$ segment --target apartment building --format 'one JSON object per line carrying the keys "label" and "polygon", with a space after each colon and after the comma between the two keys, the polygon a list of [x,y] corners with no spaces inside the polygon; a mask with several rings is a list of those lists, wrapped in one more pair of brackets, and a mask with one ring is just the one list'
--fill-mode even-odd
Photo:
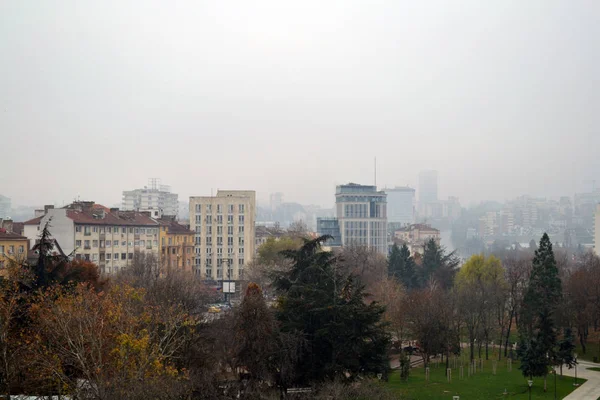
{"label": "apartment building", "polygon": [[150,212],[150,215],[154,218],[161,218],[163,215],[168,216],[178,216],[179,208],[178,195],[171,192],[170,186],[164,185],[160,185],[159,180],[154,178],[149,180],[149,186],[144,186],[144,188],[127,191],[123,191],[122,209],[128,211]]}
{"label": "apartment building", "polygon": [[412,253],[416,253],[423,254],[426,243],[432,239],[434,239],[439,246],[441,240],[440,231],[427,224],[412,224],[412,225],[405,227],[394,232],[394,242],[397,244],[406,244],[411,252]]}
{"label": "apartment building", "polygon": [[0,276],[4,276],[3,270],[7,267],[11,260],[17,262],[23,261],[27,258],[28,242],[27,238],[18,234],[8,231],[4,228],[0,228]]}
{"label": "apartment building", "polygon": [[140,252],[159,256],[159,223],[146,212],[122,211],[117,208],[110,209],[90,201],[80,201],[69,205],[63,208],[56,209],[51,206],[45,207],[45,214],[24,223],[24,231],[31,247],[35,244],[43,227],[48,223],[51,235],[60,245],[65,253],[77,259],[87,260],[97,264],[101,272],[107,274],[116,273],[132,264],[135,252]]}
{"label": "apartment building", "polygon": [[244,266],[253,259],[255,251],[255,233],[256,195],[255,191],[231,190],[219,190],[215,196],[208,196],[190,197],[190,229],[195,232],[195,273],[208,280],[242,280],[244,275]]}
{"label": "apartment building", "polygon": [[193,272],[195,258],[194,255],[194,232],[177,222],[174,217],[163,217],[157,221],[160,226],[159,239],[161,251],[161,259],[163,268],[172,271],[176,270],[180,271]]}

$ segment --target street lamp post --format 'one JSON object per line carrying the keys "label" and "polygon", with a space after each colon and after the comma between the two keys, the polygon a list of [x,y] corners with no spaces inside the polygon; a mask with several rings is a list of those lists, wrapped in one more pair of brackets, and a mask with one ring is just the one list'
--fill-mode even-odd
{"label": "street lamp post", "polygon": [[574,381],[573,386],[578,386],[577,379],[577,360],[578,354],[576,353],[574,353],[575,363],[575,383]]}

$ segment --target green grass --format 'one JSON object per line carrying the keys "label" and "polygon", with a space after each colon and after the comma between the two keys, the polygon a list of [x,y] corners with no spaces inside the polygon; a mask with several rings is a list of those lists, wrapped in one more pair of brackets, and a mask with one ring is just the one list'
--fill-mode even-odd
{"label": "green grass", "polygon": [[588,342],[586,348],[586,354],[583,354],[581,346],[577,343],[576,350],[578,355],[578,359],[593,362],[596,356],[596,362],[600,361],[600,355],[598,346],[598,342]]}
{"label": "green grass", "polygon": [[590,367],[592,368],[587,368],[587,370],[598,371],[600,372],[600,367]]}
{"label": "green grass", "polygon": [[[431,363],[429,383],[425,381],[425,373],[422,367],[412,369],[408,383],[401,382],[397,369],[390,376],[388,386],[404,399],[419,400],[451,400],[453,395],[459,395],[461,400],[470,399],[529,399],[527,382],[518,368],[518,362],[513,362],[512,371],[508,373],[505,359],[498,362],[497,375],[492,375],[492,360],[485,362],[483,372],[478,371],[475,375],[468,377],[468,368],[464,366],[464,379],[459,379],[459,369],[452,369],[452,382],[448,384],[445,374],[445,366],[435,367]],[[532,399],[554,399],[554,376],[548,375],[548,391],[543,393],[543,378],[534,378],[534,383],[532,389]],[[557,376],[557,397],[562,398],[575,389],[573,385],[575,378]],[[585,379],[578,379],[579,384],[584,383]],[[502,395],[506,388],[507,396]]]}

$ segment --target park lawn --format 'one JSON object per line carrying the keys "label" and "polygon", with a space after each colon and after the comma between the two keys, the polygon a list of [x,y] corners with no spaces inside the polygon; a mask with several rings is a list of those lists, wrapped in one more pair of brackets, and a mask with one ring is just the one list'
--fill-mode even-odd
{"label": "park lawn", "polygon": [[[452,382],[448,383],[445,374],[445,366],[441,365],[436,368],[432,362],[430,370],[430,380],[426,383],[424,369],[421,367],[412,369],[407,383],[400,381],[399,370],[394,370],[390,376],[388,384],[389,388],[398,393],[403,400],[451,400],[453,395],[459,395],[461,400],[480,399],[529,399],[527,382],[518,368],[518,362],[513,363],[511,372],[507,372],[507,365],[505,360],[498,362],[497,375],[492,375],[492,360],[484,361],[483,373],[478,370],[474,375],[468,377],[467,367],[464,368],[464,379],[459,379],[459,369],[452,369]],[[554,399],[554,376],[548,375],[548,391],[543,393],[543,378],[534,378],[534,384],[532,388],[532,399]],[[575,378],[557,376],[557,398],[562,398],[575,389],[573,385]],[[579,384],[584,383],[585,379],[578,379]],[[504,397],[503,393],[506,388],[508,394]]]}
{"label": "park lawn", "polygon": [[592,368],[587,368],[587,370],[595,371],[599,371],[600,373],[600,367],[590,367]]}
{"label": "park lawn", "polygon": [[586,354],[583,354],[581,346],[577,343],[576,350],[578,355],[578,359],[584,360],[585,361],[596,362],[600,361],[598,343],[596,342],[589,342],[586,347]]}

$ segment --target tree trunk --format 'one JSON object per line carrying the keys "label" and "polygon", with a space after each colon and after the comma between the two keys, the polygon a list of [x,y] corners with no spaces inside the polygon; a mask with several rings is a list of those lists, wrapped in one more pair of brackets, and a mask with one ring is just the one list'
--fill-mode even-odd
{"label": "tree trunk", "polygon": [[472,361],[474,358],[474,340],[472,339],[470,339],[470,360]]}
{"label": "tree trunk", "polygon": [[586,354],[586,350],[585,337],[583,332],[579,332],[578,334],[580,341],[580,342],[582,349],[582,354]]}
{"label": "tree trunk", "polygon": [[547,375],[544,375],[544,392],[548,391],[547,390]]}
{"label": "tree trunk", "polygon": [[506,334],[505,347],[504,352],[505,350],[505,357],[508,357],[508,351],[509,339],[512,326],[512,323],[514,311],[512,309],[509,318],[509,322]]}
{"label": "tree trunk", "polygon": [[563,375],[563,365],[561,362],[560,369],[560,374],[562,378]]}
{"label": "tree trunk", "polygon": [[489,344],[487,339],[486,337],[485,350],[486,361],[489,360]]}

